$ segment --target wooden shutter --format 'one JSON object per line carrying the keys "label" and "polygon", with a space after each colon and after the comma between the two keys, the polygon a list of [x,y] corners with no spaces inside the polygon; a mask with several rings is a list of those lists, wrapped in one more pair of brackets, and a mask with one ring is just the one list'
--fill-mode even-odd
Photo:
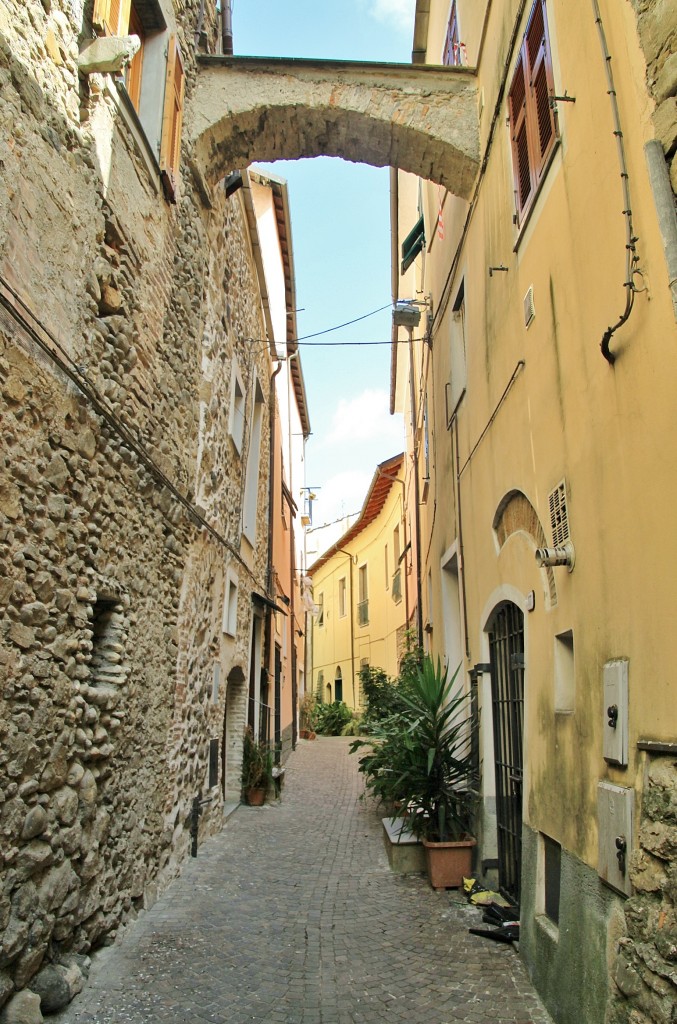
{"label": "wooden shutter", "polygon": [[517,212],[520,221],[533,198],[539,181],[544,171],[557,137],[555,113],[550,104],[550,98],[554,91],[551,60],[546,21],[545,0],[535,0],[529,20],[509,94],[509,115]]}
{"label": "wooden shutter", "polygon": [[167,198],[172,202],[176,202],[176,194],[178,182],[183,104],[185,81],[184,65],[177,37],[172,35],[169,41],[168,52],[160,162],[163,184]]}
{"label": "wooden shutter", "polygon": [[556,136],[555,116],[550,104],[550,96],[554,93],[551,60],[547,32],[545,0],[536,0],[525,39],[525,47],[529,68],[529,84],[530,88],[529,105],[530,133],[533,146],[533,161],[536,178],[539,179]]}
{"label": "wooden shutter", "polygon": [[525,62],[523,53],[518,61],[509,95],[510,124],[513,159],[513,167],[516,202],[519,215],[523,212],[531,196],[533,188],[532,163],[530,158],[527,113],[527,86]]}
{"label": "wooden shutter", "polygon": [[129,32],[139,37],[141,44],[140,48],[134,56],[126,72],[126,90],[134,107],[138,114],[140,104],[141,88],[145,41],[145,30],[137,11],[135,7],[131,7],[129,21]]}
{"label": "wooden shutter", "polygon": [[94,27],[111,36],[119,36],[127,34],[129,26],[131,0],[94,0],[92,20]]}

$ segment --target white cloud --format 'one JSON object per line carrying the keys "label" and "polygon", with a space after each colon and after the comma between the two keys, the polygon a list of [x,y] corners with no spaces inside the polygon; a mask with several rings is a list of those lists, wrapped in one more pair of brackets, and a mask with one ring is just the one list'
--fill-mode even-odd
{"label": "white cloud", "polygon": [[334,414],[331,428],[325,443],[333,445],[343,445],[357,441],[367,441],[371,442],[385,440],[393,441],[393,455],[402,449],[404,442],[401,416],[390,416],[388,394],[385,390],[368,389],[353,398],[340,400]]}
{"label": "white cloud", "polygon": [[370,15],[376,20],[388,24],[397,29],[410,35],[413,34],[415,8],[415,0],[368,0],[368,8]]}

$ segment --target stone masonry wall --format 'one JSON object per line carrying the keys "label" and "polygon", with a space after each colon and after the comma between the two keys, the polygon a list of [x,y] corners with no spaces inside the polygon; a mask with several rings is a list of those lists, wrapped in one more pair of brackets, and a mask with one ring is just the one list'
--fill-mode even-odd
{"label": "stone masonry wall", "polygon": [[[232,355],[236,351],[247,394],[246,420],[251,416],[251,382],[255,371],[267,401],[269,372],[266,347],[248,340],[264,338],[258,288],[241,199],[217,190],[213,210],[206,210],[184,170],[178,206],[170,206],[140,156],[132,125],[123,119],[106,76],[81,78],[76,70],[79,44],[89,31],[83,0],[0,0],[0,293],[17,314],[0,307],[0,1008],[22,987],[38,987],[42,967],[108,942],[168,882],[188,852],[190,801],[206,789],[209,740],[221,739],[227,700],[230,787],[236,775],[247,698],[244,683],[225,684],[235,665],[247,676],[252,588],[265,593],[265,543],[240,556],[241,507],[247,451],[238,454],[227,431]],[[200,0],[175,3],[189,87],[195,75],[191,49]],[[240,587],[237,638],[226,639],[220,629],[227,568],[236,570]],[[259,537],[266,535],[268,436],[260,450]],[[206,531],[163,482],[163,475],[198,509],[222,540]],[[221,801],[216,798],[202,817],[201,834],[221,825]],[[220,666],[221,687],[214,693],[214,663]]]}
{"label": "stone masonry wall", "polygon": [[639,836],[639,849],[631,858],[630,873],[635,893],[624,905],[627,934],[620,940],[612,974],[616,990],[610,1004],[607,1024],[674,1024],[677,1020],[677,760],[673,757],[650,757],[646,768]]}
{"label": "stone masonry wall", "polygon": [[657,137],[663,146],[670,169],[670,174],[673,191],[677,193],[677,10],[671,0],[631,0],[637,15],[639,34],[647,65],[647,80],[650,92],[656,103],[654,122]]}

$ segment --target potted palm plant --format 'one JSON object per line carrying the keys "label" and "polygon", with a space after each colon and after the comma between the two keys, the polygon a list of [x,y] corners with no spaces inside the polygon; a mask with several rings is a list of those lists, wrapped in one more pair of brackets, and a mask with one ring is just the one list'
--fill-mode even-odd
{"label": "potted palm plant", "polygon": [[472,746],[473,724],[468,705],[468,695],[462,691],[457,671],[450,677],[439,661],[435,664],[426,656],[398,695],[399,710],[384,722],[371,738],[372,749],[361,758],[360,768],[367,776],[367,789],[388,802],[398,801],[409,810],[407,825],[423,842],[431,885],[436,888],[461,886],[463,877],[471,874],[473,848],[476,843],[472,831],[478,780]]}
{"label": "potted palm plant", "polygon": [[244,735],[242,769],[242,786],[246,802],[249,806],[261,806],[264,802],[269,787],[273,780],[273,763],[271,753],[266,743],[256,740],[251,727],[246,727]]}

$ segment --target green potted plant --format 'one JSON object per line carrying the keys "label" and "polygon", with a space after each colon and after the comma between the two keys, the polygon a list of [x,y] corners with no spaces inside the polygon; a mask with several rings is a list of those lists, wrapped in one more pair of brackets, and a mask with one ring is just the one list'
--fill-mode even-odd
{"label": "green potted plant", "polygon": [[312,740],[316,738],[315,728],[317,713],[317,698],[315,694],[311,692],[307,692],[304,696],[301,702],[300,713],[300,728],[299,732],[300,738]]}
{"label": "green potted plant", "polygon": [[[407,826],[423,840],[431,885],[435,888],[460,886],[463,878],[471,873],[472,853],[476,840],[471,836],[478,783],[472,748],[473,723],[468,709],[468,696],[457,681],[458,670],[450,677],[438,660],[436,666],[427,656],[410,676],[405,687],[398,694],[399,711],[383,721],[370,739],[372,747],[361,759],[360,768],[367,776],[366,788],[389,804],[397,802],[409,810]],[[439,864],[450,860],[452,864],[448,869]]]}
{"label": "green potted plant", "polygon": [[242,774],[242,786],[246,802],[251,806],[261,806],[264,802],[269,787],[273,780],[273,763],[272,756],[267,744],[256,739],[250,726],[245,729],[243,745]]}

